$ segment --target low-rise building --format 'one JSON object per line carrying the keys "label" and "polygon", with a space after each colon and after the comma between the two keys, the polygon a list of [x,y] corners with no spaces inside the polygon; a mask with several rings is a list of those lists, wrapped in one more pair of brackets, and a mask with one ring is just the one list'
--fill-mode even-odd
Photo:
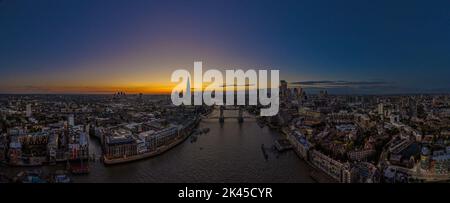
{"label": "low-rise building", "polygon": [[349,160],[354,161],[362,161],[366,160],[371,156],[373,156],[376,152],[376,151],[372,149],[366,149],[368,150],[361,149],[363,150],[357,150],[351,151],[347,153]]}
{"label": "low-rise building", "polygon": [[435,174],[442,175],[446,175],[450,174],[450,147],[447,147],[446,150],[444,150],[434,151],[432,156],[431,158],[431,162],[432,170],[433,170]]}
{"label": "low-rise building", "polygon": [[106,136],[105,140],[104,149],[104,154],[106,157],[113,158],[121,158],[123,157],[135,155],[137,151],[136,149],[137,147],[135,140],[132,136],[131,131],[124,129],[120,128],[122,129],[117,129],[113,131],[110,135]]}
{"label": "low-rise building", "polygon": [[312,145],[311,144],[306,138],[303,134],[297,131],[293,131],[295,132],[290,133],[288,137],[288,139],[293,147],[294,151],[302,158],[306,160],[308,160],[308,153]]}
{"label": "low-rise building", "polygon": [[345,168],[345,164],[333,159],[322,153],[316,150],[311,150],[310,155],[310,160],[314,166],[318,168],[324,172],[337,181],[341,182],[345,182],[348,181],[349,177],[348,178],[348,173],[343,174],[345,173],[343,172],[348,172],[347,168]]}
{"label": "low-rise building", "polygon": [[6,155],[8,146],[6,134],[0,134],[0,162],[2,162],[6,161]]}

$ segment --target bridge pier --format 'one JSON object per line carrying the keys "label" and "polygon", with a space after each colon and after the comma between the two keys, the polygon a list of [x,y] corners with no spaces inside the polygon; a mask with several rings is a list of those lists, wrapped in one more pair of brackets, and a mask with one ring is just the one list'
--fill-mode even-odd
{"label": "bridge pier", "polygon": [[244,119],[243,118],[243,113],[242,106],[239,106],[238,121],[239,123],[243,123]]}
{"label": "bridge pier", "polygon": [[224,107],[222,106],[220,106],[220,112],[219,121],[220,123],[224,123]]}
{"label": "bridge pier", "polygon": [[233,116],[233,118],[237,118],[239,123],[240,123],[244,122],[243,111],[244,111],[242,106],[231,108],[233,109],[226,109],[226,107],[224,106],[220,106],[220,110],[219,121],[220,123],[224,123],[225,118],[224,113],[225,110],[238,110],[238,116],[236,117]]}

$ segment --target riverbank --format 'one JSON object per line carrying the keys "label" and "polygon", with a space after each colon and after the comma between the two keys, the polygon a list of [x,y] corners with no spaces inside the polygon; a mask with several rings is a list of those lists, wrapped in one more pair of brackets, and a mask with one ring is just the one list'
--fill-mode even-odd
{"label": "riverbank", "polygon": [[168,131],[171,133],[169,136],[177,135],[166,143],[150,151],[139,154],[131,155],[133,156],[115,157],[111,158],[106,154],[103,155],[103,163],[106,165],[120,164],[144,159],[156,156],[161,154],[171,149],[185,140],[194,132],[198,125],[201,120],[199,117],[195,117],[194,119],[189,121],[178,128],[178,131],[175,127],[175,131]]}
{"label": "riverbank", "polygon": [[[246,118],[242,124],[234,119],[228,119],[222,124],[216,119],[202,119],[198,125],[199,129],[210,128],[209,132],[197,138],[196,142],[182,142],[164,153],[154,157],[126,163],[105,166],[101,161],[90,162],[90,173],[86,175],[75,175],[70,178],[76,183],[198,183],[234,183],[238,182],[247,183],[312,183],[317,182],[310,175],[311,168],[292,151],[280,153],[270,149],[267,150],[268,157],[267,161],[261,151],[261,145],[271,148],[275,140],[282,138],[279,132],[266,127],[262,128],[256,123],[256,118]],[[49,174],[65,168],[65,164],[58,164],[54,166],[47,166],[26,168],[22,167],[2,167],[0,170],[9,177],[14,177],[21,171],[39,169],[44,173]],[[89,137],[90,143],[90,151],[96,154],[101,154],[101,144],[95,137]],[[213,110],[211,117],[216,117],[220,112]],[[235,116],[230,112],[226,112],[226,115]]]}
{"label": "riverbank", "polygon": [[103,161],[104,164],[107,165],[121,164],[140,160],[153,157],[161,154],[169,150],[186,140],[192,133],[191,131],[190,133],[188,133],[182,137],[175,140],[169,144],[167,145],[162,146],[151,152],[141,154],[133,156],[128,157],[120,158],[109,159],[108,157],[104,156]]}
{"label": "riverbank", "polygon": [[[298,157],[299,158],[306,163],[307,163],[310,168],[311,168],[309,173],[310,177],[316,181],[318,183],[337,183],[339,182],[321,169],[317,167],[308,159],[309,149],[303,149],[307,151],[304,151],[303,154],[294,147],[291,147],[292,149]],[[289,138],[289,137],[292,132],[286,127],[282,127],[284,128],[279,128],[280,135],[285,139],[292,145],[294,145],[293,141]]]}

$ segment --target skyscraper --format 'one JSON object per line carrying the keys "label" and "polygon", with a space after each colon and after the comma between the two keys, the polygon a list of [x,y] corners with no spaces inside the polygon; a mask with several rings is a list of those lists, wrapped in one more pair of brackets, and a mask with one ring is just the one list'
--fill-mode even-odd
{"label": "skyscraper", "polygon": [[26,107],[26,115],[27,117],[31,117],[32,115],[32,113],[31,104],[27,104]]}
{"label": "skyscraper", "polygon": [[74,125],[74,116],[75,115],[71,114],[68,116],[68,125],[73,127]]}
{"label": "skyscraper", "polygon": [[384,104],[383,103],[379,103],[378,106],[378,113],[379,115],[383,115],[384,113]]}
{"label": "skyscraper", "polygon": [[281,80],[280,83],[280,91],[281,97],[282,99],[286,99],[287,97],[288,92],[286,91],[288,91],[287,82],[285,80]]}
{"label": "skyscraper", "polygon": [[[190,80],[190,78],[188,78],[186,86],[185,95],[186,97],[192,99],[190,98],[192,98],[191,95]],[[193,104],[192,101],[193,100],[191,100],[191,104]]]}

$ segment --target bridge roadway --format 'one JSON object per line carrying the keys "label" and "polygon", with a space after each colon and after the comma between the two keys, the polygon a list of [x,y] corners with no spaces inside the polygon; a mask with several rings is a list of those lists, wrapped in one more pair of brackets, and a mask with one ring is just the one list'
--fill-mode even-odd
{"label": "bridge roadway", "polygon": [[[237,118],[239,123],[242,123],[244,120],[244,118],[251,118],[249,117],[244,117],[243,114],[243,106],[220,106],[220,114],[218,118],[219,120],[219,122],[223,123],[226,117],[227,118]],[[238,116],[229,116],[225,117],[224,115],[224,111],[235,111],[237,110],[238,112]],[[213,116],[212,118],[214,118]]]}

